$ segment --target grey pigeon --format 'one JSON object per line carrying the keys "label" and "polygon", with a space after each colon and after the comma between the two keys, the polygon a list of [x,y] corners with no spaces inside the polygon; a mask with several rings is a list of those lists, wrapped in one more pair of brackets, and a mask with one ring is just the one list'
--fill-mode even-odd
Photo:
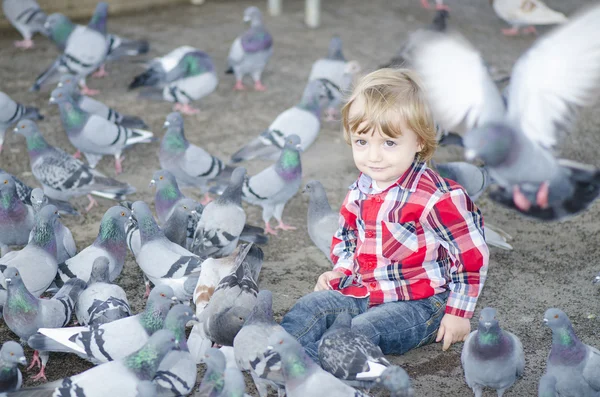
{"label": "grey pigeon", "polygon": [[153,136],[152,132],[139,129],[131,129],[112,122],[101,116],[83,110],[70,95],[65,88],[59,87],[52,92],[49,102],[57,104],[60,110],[61,120],[71,144],[85,155],[90,167],[94,168],[104,155],[113,155],[115,159],[115,171],[117,175],[123,171],[121,163],[123,150],[138,143],[148,143],[152,141]]}
{"label": "grey pigeon", "polygon": [[245,9],[244,14],[244,22],[250,22],[250,28],[234,40],[230,49],[228,57],[228,62],[229,68],[228,73],[232,72],[235,76],[236,82],[234,89],[239,90],[244,90],[243,79],[245,75],[250,75],[254,81],[256,90],[263,91],[266,89],[261,82],[261,76],[273,52],[273,38],[263,25],[262,14],[258,7],[253,6]]}
{"label": "grey pigeon", "polygon": [[[17,335],[24,343],[41,328],[48,327],[56,328],[66,326],[71,318],[72,312],[79,294],[85,287],[85,283],[79,279],[68,280],[52,299],[38,299],[28,291],[21,277],[20,271],[13,267],[8,267],[4,272],[4,276],[7,287],[7,301],[3,313],[4,320],[9,329]],[[45,378],[45,365],[49,356],[43,354],[41,359],[37,348],[33,358],[33,363],[37,363],[41,368],[39,373],[34,379]]]}
{"label": "grey pigeon", "polygon": [[136,76],[129,86],[130,90],[140,87],[148,87],[140,93],[140,97],[175,102],[173,110],[188,114],[194,114],[199,111],[191,107],[190,103],[198,100],[212,93],[218,85],[218,78],[211,57],[206,53],[190,46],[181,46],[162,57],[153,59],[142,74]]}
{"label": "grey pigeon", "polygon": [[300,138],[296,135],[291,135],[286,139],[284,147],[276,163],[253,176],[246,178],[243,188],[243,199],[249,203],[261,206],[263,209],[262,215],[265,226],[265,233],[278,234],[275,230],[270,227],[269,222],[272,217],[275,217],[279,223],[276,229],[291,230],[296,228],[285,224],[282,219],[283,210],[286,204],[298,191],[300,187],[302,178],[302,169],[300,155],[301,148],[300,143]]}
{"label": "grey pigeon", "polygon": [[155,285],[168,285],[172,287],[178,299],[186,301],[192,298],[195,285],[196,285],[203,260],[184,248],[168,240],[157,224],[147,204],[142,201],[135,201],[132,207],[132,215],[139,227],[141,240],[141,248],[135,257],[136,261],[147,278]]}
{"label": "grey pigeon", "polygon": [[106,257],[109,261],[109,280],[114,281],[122,271],[127,253],[127,246],[125,230],[126,224],[130,221],[131,211],[125,207],[115,206],[107,210],[100,223],[99,231],[97,236],[93,243],[74,256],[58,266],[58,274],[63,282],[76,276],[88,283],[92,270],[93,264],[98,257]]}
{"label": "grey pigeon", "polygon": [[[59,219],[54,222],[54,233],[56,238],[57,262],[61,263],[76,255],[77,251],[76,244],[71,232]],[[49,204],[49,200],[48,199],[40,188],[34,188],[31,193],[31,204],[35,212],[38,213],[45,206]],[[33,229],[30,235],[29,240],[33,239]]]}
{"label": "grey pigeon", "polygon": [[[35,225],[31,232],[32,238],[22,250],[11,252],[0,258],[0,273],[9,267],[17,268],[25,286],[32,295],[38,297],[45,292],[55,278],[58,266],[56,258],[57,250],[57,245],[55,233],[56,228],[55,223],[59,215],[58,211],[54,205],[47,205],[35,217]],[[0,282],[6,288],[6,283],[0,276]]]}
{"label": "grey pigeon", "polygon": [[220,396],[225,397],[244,397],[249,396],[245,392],[245,383],[244,376],[238,368],[234,367],[227,367],[224,372],[224,386]]}
{"label": "grey pigeon", "polygon": [[154,200],[155,208],[160,225],[164,225],[179,203],[186,198],[180,190],[175,176],[170,171],[163,169],[164,170],[159,170],[154,173],[150,182],[150,186],[154,186],[156,189]]}
{"label": "grey pigeon", "polygon": [[274,352],[267,352],[268,339],[273,333],[285,331],[282,327],[274,321],[272,309],[272,293],[267,290],[261,290],[258,294],[256,304],[243,326],[234,339],[233,343],[235,358],[238,368],[245,371],[249,371],[261,397],[266,397],[268,393],[267,385],[273,385],[278,391],[283,388],[284,380],[281,371],[281,363],[279,357]]}
{"label": "grey pigeon", "polygon": [[138,396],[138,386],[143,381],[149,381],[153,379],[162,361],[169,352],[177,348],[176,342],[172,332],[167,330],[159,330],[146,341],[139,349],[120,359],[94,367],[82,373],[39,387],[31,389],[25,389],[10,395],[17,397],[21,396],[25,397],[34,395],[42,397],[61,396],[103,397],[107,396],[134,397]]}
{"label": "grey pigeon", "polygon": [[[415,54],[414,65],[422,79],[434,117],[442,128],[464,134],[465,157],[470,161],[478,158],[483,161],[500,191],[499,195],[512,200],[490,197],[527,215],[546,220],[560,219],[585,209],[600,193],[600,173],[596,168],[568,161],[559,161],[552,153],[561,135],[571,129],[579,108],[590,105],[596,96],[600,82],[600,57],[595,50],[599,46],[600,6],[596,5],[538,40],[533,47],[518,60],[513,70],[506,104],[490,77],[478,52],[459,34],[445,35],[433,32],[422,32]],[[548,69],[538,66],[559,57],[566,62],[561,68]],[[448,64],[448,57],[453,60],[452,67],[438,68],[439,63]],[[561,82],[548,88],[547,81]],[[581,41],[583,36],[595,39]]]}
{"label": "grey pigeon", "polygon": [[282,371],[285,381],[286,396],[291,397],[319,396],[340,397],[364,397],[368,395],[354,389],[321,368],[305,353],[304,349],[296,339],[286,332],[277,332],[269,337],[269,350],[272,350],[279,354],[281,361]]}
{"label": "grey pigeon", "polygon": [[166,170],[172,173],[175,177],[179,186],[184,187],[190,186],[199,188],[203,193],[207,193],[207,186],[210,181],[214,179],[226,180],[231,174],[233,168],[224,164],[220,159],[210,154],[200,147],[189,143],[184,134],[184,122],[180,112],[173,112],[167,116],[164,126],[168,129],[162,139],[158,156],[162,169]]}
{"label": "grey pigeon", "polygon": [[597,284],[600,283],[600,271],[595,277],[593,281],[593,284]]}
{"label": "grey pigeon", "polygon": [[17,41],[13,44],[17,47],[26,49],[34,46],[32,39],[33,35],[38,32],[45,34],[44,24],[47,17],[35,0],[3,0],[3,12],[11,24],[17,29],[24,39],[23,41]]}
{"label": "grey pigeon", "polygon": [[245,181],[246,173],[246,169],[242,167],[238,167],[233,171],[230,183],[221,196],[207,205],[203,211],[194,234],[192,246],[192,251],[201,256],[206,257],[208,256],[216,258],[230,255],[234,251],[244,227],[246,220],[246,214],[242,206],[242,189]]}
{"label": "grey pigeon", "polygon": [[73,353],[95,364],[103,363],[120,359],[133,352],[143,346],[151,335],[163,328],[166,316],[175,300],[172,289],[167,286],[159,286],[152,291],[146,304],[146,308],[142,313],[101,325],[60,328],[49,326],[35,330],[27,340],[29,346],[34,349],[51,352],[64,352]]}
{"label": "grey pigeon", "polygon": [[18,364],[25,365],[28,363],[27,362],[22,346],[16,342],[12,341],[6,341],[0,350],[0,393],[14,391],[20,389],[22,385],[22,373],[18,368]]}
{"label": "grey pigeon", "polygon": [[258,292],[258,278],[263,260],[263,251],[257,246],[251,243],[242,247],[236,259],[236,266],[230,274],[221,280],[204,311],[199,315],[199,322],[203,323],[204,331],[208,338],[219,345],[228,346],[233,346],[234,339],[255,306]]}
{"label": "grey pigeon", "polygon": [[390,397],[414,397],[414,389],[412,388],[410,379],[405,370],[398,366],[392,365],[385,369],[379,378],[376,379],[376,383],[380,384],[390,392]]}
{"label": "grey pigeon", "polygon": [[333,236],[338,229],[339,225],[339,214],[331,209],[327,196],[322,184],[318,181],[314,180],[307,183],[303,192],[308,193],[310,198],[309,203],[307,217],[307,226],[309,235],[314,244],[321,250],[329,260]]}
{"label": "grey pigeon", "polygon": [[90,114],[93,114],[104,118],[109,121],[127,128],[136,129],[147,129],[148,127],[140,117],[124,115],[111,108],[99,101],[88,96],[81,95],[77,81],[74,75],[66,74],[61,76],[57,87],[63,88],[70,96],[80,109]]}
{"label": "grey pigeon", "polygon": [[498,397],[502,397],[506,389],[510,388],[523,373],[525,366],[525,359],[523,347],[518,337],[511,333],[500,328],[496,315],[496,310],[487,306],[480,313],[478,329],[474,331],[467,337],[462,350],[461,359],[467,385],[472,389],[476,397],[482,397],[485,386],[496,390]]}
{"label": "grey pigeon", "polygon": [[7,295],[7,291],[1,285],[0,287],[0,318],[1,318],[4,305],[6,304]]}
{"label": "grey pigeon", "polygon": [[125,292],[121,287],[115,284],[111,284],[109,278],[109,259],[103,255],[94,260],[90,277],[86,288],[80,295],[75,310],[76,317],[79,324],[83,326],[93,326],[107,323],[131,316],[132,312]]}
{"label": "grey pigeon", "polygon": [[551,308],[546,311],[543,322],[552,330],[552,343],[546,366],[546,373],[556,379],[555,389],[558,396],[596,397],[600,395],[600,350],[585,344],[579,340],[567,315],[559,309]]}
{"label": "grey pigeon", "polygon": [[224,374],[226,367],[226,359],[223,353],[219,349],[213,348],[209,348],[201,359],[206,366],[206,369],[205,373],[195,397],[212,397],[221,396],[224,386]]}
{"label": "grey pigeon", "polygon": [[258,158],[269,160],[277,160],[288,139],[294,134],[300,138],[300,148],[304,151],[316,140],[321,128],[320,116],[322,108],[330,101],[324,83],[320,80],[308,82],[300,103],[280,113],[266,130],[232,155],[231,161],[235,163]]}
{"label": "grey pigeon", "polygon": [[379,347],[364,335],[355,332],[351,329],[352,317],[349,313],[339,313],[332,324],[323,335],[318,345],[319,360],[322,368],[340,379],[347,381],[374,381],[390,364]]}
{"label": "grey pigeon", "polygon": [[538,389],[538,397],[556,397],[557,395],[556,385],[557,381],[555,377],[546,373],[542,377],[539,382]]}
{"label": "grey pigeon", "polygon": [[158,392],[162,395],[167,395],[184,396],[190,394],[195,385],[197,376],[197,366],[195,360],[191,355],[187,345],[185,327],[189,321],[197,320],[191,307],[183,304],[180,304],[173,307],[169,312],[165,320],[164,328],[170,330],[174,335],[180,350],[170,352],[162,361],[156,374],[154,381],[158,386]]}
{"label": "grey pigeon", "polygon": [[63,201],[67,201],[72,197],[87,195],[90,203],[86,209],[88,211],[97,203],[90,194],[105,198],[122,200],[124,196],[135,192],[135,187],[105,176],[98,171],[94,170],[65,152],[48,144],[41,134],[36,124],[29,120],[23,120],[17,126],[14,131],[25,136],[30,159],[32,173],[42,186],[45,194],[51,199]]}
{"label": "grey pigeon", "polygon": [[[41,120],[44,118],[39,112],[39,108],[25,106],[17,102],[16,102],[3,92],[0,92],[0,152],[2,149],[6,131],[13,125],[23,119]],[[8,0],[4,0],[6,4]]]}
{"label": "grey pigeon", "polygon": [[157,386],[153,381],[145,380],[146,381],[141,381],[137,386],[137,393],[135,397],[157,397]]}
{"label": "grey pigeon", "polygon": [[109,44],[106,38],[105,26],[102,22],[103,15],[105,15],[107,6],[107,2],[99,2],[89,24],[82,29],[78,29],[72,32],[69,37],[64,50],[60,56],[37,78],[30,91],[39,91],[43,85],[57,82],[61,74],[68,73],[75,75],[81,86],[83,95],[92,94],[98,92],[89,89],[86,84],[86,77],[104,64],[109,50]]}
{"label": "grey pigeon", "polygon": [[8,174],[0,171],[0,197],[1,201],[0,210],[0,245],[2,257],[9,252],[9,246],[16,245],[22,246],[27,244],[29,235],[34,225],[34,212],[32,207],[23,203],[19,198],[17,194],[17,189],[14,179]]}

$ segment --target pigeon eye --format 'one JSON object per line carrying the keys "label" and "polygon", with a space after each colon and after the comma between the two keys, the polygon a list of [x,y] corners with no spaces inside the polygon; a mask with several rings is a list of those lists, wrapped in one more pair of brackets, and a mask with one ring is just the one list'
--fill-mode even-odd
{"label": "pigeon eye", "polygon": [[560,318],[559,317],[559,315],[557,314],[553,317],[556,319]]}
{"label": "pigeon eye", "polygon": [[125,216],[125,213],[123,212],[121,212],[121,216]]}
{"label": "pigeon eye", "polygon": [[16,271],[15,276],[19,276],[19,273],[17,272]]}
{"label": "pigeon eye", "polygon": [[277,343],[280,345],[284,344],[283,343],[283,339],[282,339]]}
{"label": "pigeon eye", "polygon": [[12,352],[9,354],[12,356],[14,356],[14,353]]}
{"label": "pigeon eye", "polygon": [[160,294],[161,297],[165,297],[165,294],[163,293]]}
{"label": "pigeon eye", "polygon": [[22,124],[21,129],[25,129],[25,125],[23,125]]}
{"label": "pigeon eye", "polygon": [[184,205],[183,208],[187,210],[188,208],[188,207]]}
{"label": "pigeon eye", "polygon": [[160,180],[164,180],[162,179],[165,177],[161,176],[159,178]]}
{"label": "pigeon eye", "polygon": [[4,184],[8,184],[8,180],[4,180]]}
{"label": "pigeon eye", "polygon": [[54,214],[58,214],[58,210],[57,209],[54,213]]}

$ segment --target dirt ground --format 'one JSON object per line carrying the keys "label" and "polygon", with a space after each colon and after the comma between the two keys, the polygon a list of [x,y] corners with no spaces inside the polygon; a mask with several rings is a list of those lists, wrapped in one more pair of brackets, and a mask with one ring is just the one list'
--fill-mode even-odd
{"label": "dirt ground", "polygon": [[[367,72],[390,58],[409,32],[429,22],[434,13],[422,9],[417,0],[388,1],[330,0],[323,2],[322,28],[310,30],[303,25],[304,1],[284,1],[284,15],[276,18],[265,16],[266,24],[275,38],[275,52],[263,79],[269,91],[237,93],[232,92],[233,78],[223,74],[230,42],[243,30],[242,13],[250,1],[208,1],[203,7],[181,6],[110,19],[109,30],[129,38],[148,38],[152,46],[150,56],[162,55],[180,45],[191,45],[206,51],[213,57],[221,80],[216,92],[200,102],[201,114],[186,117],[186,133],[190,141],[225,159],[249,139],[257,135],[282,111],[298,102],[312,63],[325,54],[330,36],[338,33],[344,41],[346,58],[358,60]],[[483,198],[480,203],[486,221],[512,233],[514,252],[492,249],[488,279],[477,309],[492,306],[498,309],[502,327],[520,336],[526,352],[527,366],[525,375],[505,396],[537,396],[537,383],[543,371],[550,344],[550,330],[542,325],[543,312],[550,307],[559,307],[569,315],[580,338],[585,342],[599,347],[599,292],[590,281],[600,269],[597,243],[599,206],[595,205],[575,219],[553,224],[530,221]],[[330,267],[329,262],[311,242],[306,230],[307,198],[299,194],[287,204],[283,219],[299,228],[295,231],[281,232],[264,247],[266,257],[259,286],[274,292],[274,310],[279,319],[297,299],[311,291],[318,275]],[[0,89],[23,103],[39,106],[47,118],[39,125],[50,143],[74,152],[61,125],[57,108],[48,105],[49,89],[35,94],[27,92],[34,79],[57,55],[55,48],[42,37],[36,37],[36,48],[26,52],[12,48],[17,32],[2,32],[0,38]],[[486,0],[447,0],[452,10],[450,24],[460,29],[482,52],[487,60],[500,70],[509,71],[516,58],[533,43],[534,37],[505,38],[499,33],[506,25],[496,17]],[[390,359],[410,372],[418,396],[470,396],[460,364],[460,343],[444,353],[438,343]],[[339,123],[324,124],[319,139],[303,156],[304,180],[317,179],[324,183],[333,207],[339,206],[348,186],[356,176],[349,148],[342,142]],[[164,118],[171,110],[170,104],[141,101],[125,87],[141,68],[131,61],[109,64],[110,76],[103,80],[89,79],[90,87],[103,90],[98,98],[123,113],[141,116],[161,138]],[[135,185],[139,192],[129,198],[152,202],[153,192],[147,187],[153,171],[159,167],[156,144],[139,145],[127,152],[121,179]],[[567,158],[598,165],[597,154],[600,142],[596,127],[600,122],[600,114],[590,110],[584,112],[571,137],[560,152]],[[35,186],[23,140],[9,132],[0,161],[0,166]],[[73,231],[79,250],[94,241],[103,212],[114,203],[101,200],[101,206],[79,218],[63,217],[63,221]],[[143,284],[141,274],[131,254],[117,283],[124,287],[136,312],[142,309]],[[91,366],[77,357],[52,353],[47,372],[50,381],[81,372]],[[587,2],[550,0],[548,5],[569,14]],[[459,150],[441,148],[436,156],[437,161],[460,159]],[[250,222],[261,224],[260,208],[247,206]],[[106,158],[97,168],[113,176],[113,161]],[[0,323],[0,342],[16,337]],[[267,163],[253,161],[246,165],[251,173],[261,170]],[[78,208],[84,208],[88,201],[84,198],[75,201]],[[257,395],[251,385],[248,392]]]}

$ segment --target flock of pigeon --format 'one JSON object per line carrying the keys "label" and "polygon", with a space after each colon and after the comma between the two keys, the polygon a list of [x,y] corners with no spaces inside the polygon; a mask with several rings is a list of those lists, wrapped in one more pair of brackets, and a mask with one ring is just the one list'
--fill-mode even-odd
{"label": "flock of pigeon", "polygon": [[[34,81],[32,92],[56,83],[49,101],[59,107],[62,124],[76,152],[74,156],[48,144],[35,121],[43,119],[37,109],[21,105],[0,92],[0,150],[8,127],[26,138],[32,173],[43,188],[32,188],[0,169],[0,304],[5,325],[35,352],[30,365],[41,368],[35,380],[45,379],[45,368],[52,352],[73,353],[97,366],[80,374],[29,389],[21,389],[22,375],[17,366],[28,363],[20,344],[9,340],[0,349],[0,391],[16,396],[154,396],[158,395],[243,396],[246,388],[242,371],[249,372],[261,397],[273,386],[280,396],[366,396],[361,390],[381,385],[394,396],[412,396],[414,391],[406,371],[391,364],[370,340],[352,330],[350,316],[340,314],[319,343],[319,365],[310,359],[298,342],[273,319],[271,292],[257,287],[264,254],[260,248],[277,229],[294,229],[281,219],[286,203],[300,190],[302,179],[301,154],[318,138],[322,118],[334,119],[361,66],[344,58],[341,39],[332,37],[327,57],[315,62],[299,104],[282,112],[264,132],[233,154],[228,164],[186,140],[182,115],[198,112],[190,104],[215,91],[219,76],[209,55],[186,45],[150,62],[144,72],[133,79],[129,89],[143,88],[140,97],[174,102],[174,113],[168,114],[158,156],[161,169],[153,174],[155,217],[146,201],[126,201],[136,188],[94,170],[103,155],[114,155],[116,175],[122,172],[122,153],[132,145],[157,141],[141,118],[122,114],[90,96],[97,93],[86,86],[88,75],[103,76],[105,62],[148,53],[149,42],[125,39],[107,32],[108,3],[100,2],[88,26],[74,24],[63,14],[46,15],[33,0],[3,0],[4,14],[25,38],[14,45],[30,49],[33,33],[40,32],[54,42],[62,54]],[[600,5],[569,19],[536,0],[493,0],[494,11],[513,26],[504,34],[532,33],[538,24],[565,24],[539,40],[516,64],[512,76],[493,81],[489,68],[475,49],[457,32],[447,32],[448,7],[438,0],[433,24],[413,33],[387,66],[409,65],[421,73],[438,127],[440,144],[463,145],[467,160],[482,159],[484,167],[465,162],[431,164],[443,175],[462,184],[474,201],[493,186],[489,197],[524,214],[543,220],[558,220],[586,209],[600,193],[600,174],[596,168],[556,158],[552,151],[561,132],[568,131],[578,109],[591,103],[600,86]],[[502,394],[524,373],[524,350],[517,336],[500,328],[494,308],[482,309],[478,327],[463,344],[462,359],[466,382],[478,397],[487,386]],[[552,331],[552,347],[539,388],[539,396],[600,396],[600,351],[579,341],[565,313],[549,308],[543,320]],[[249,74],[257,91],[266,90],[260,78],[273,52],[273,42],[256,7],[248,7],[243,15],[250,28],[233,41],[227,61],[237,90],[244,90],[243,78]],[[87,194],[89,212],[96,203],[95,196],[119,201],[103,215],[95,242],[78,252],[71,231],[60,222],[61,214],[78,215],[68,199]],[[323,185],[311,180],[303,189],[310,197],[307,219],[310,238],[327,257],[339,215],[330,208]],[[114,282],[122,272],[128,249],[133,254],[146,282],[146,309],[132,314],[125,291]],[[510,235],[486,223],[486,239],[490,244],[510,251]],[[262,207],[264,228],[247,224],[242,201]],[[252,176],[235,164],[257,158],[273,161],[271,166]],[[184,196],[179,187],[192,187],[205,195],[202,203]],[[207,367],[199,389],[194,391],[200,362]],[[501,96],[496,85],[511,81]],[[74,313],[78,326],[68,326]],[[274,228],[269,224],[273,216],[279,224]],[[194,325],[187,340],[186,325]]]}

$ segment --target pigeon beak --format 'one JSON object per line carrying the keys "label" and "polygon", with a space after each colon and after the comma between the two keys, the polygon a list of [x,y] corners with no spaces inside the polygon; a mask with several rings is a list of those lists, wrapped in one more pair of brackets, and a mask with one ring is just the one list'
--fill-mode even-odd
{"label": "pigeon beak", "polygon": [[193,216],[197,216],[198,214],[199,213],[195,210],[192,210],[191,213]]}
{"label": "pigeon beak", "polygon": [[19,361],[20,364],[25,366],[26,364],[27,366],[27,360],[25,356],[21,356],[23,357],[20,357],[18,361]]}
{"label": "pigeon beak", "polygon": [[13,131],[14,133],[18,133],[19,130],[18,127],[14,128]]}
{"label": "pigeon beak", "polygon": [[179,301],[177,297],[173,296],[171,299],[172,302],[178,303]]}
{"label": "pigeon beak", "polygon": [[193,315],[192,318],[191,322],[192,321],[199,322],[199,320],[197,316],[195,315]]}
{"label": "pigeon beak", "polygon": [[548,323],[548,319],[544,318],[543,321],[543,322],[546,326]]}
{"label": "pigeon beak", "polygon": [[491,326],[491,322],[484,322],[484,325],[486,329],[489,329]]}
{"label": "pigeon beak", "polygon": [[57,85],[58,88],[60,88],[64,86],[65,85],[61,82],[60,81]]}
{"label": "pigeon beak", "polygon": [[152,187],[156,185],[156,181],[153,179],[152,179],[149,184],[148,187]]}
{"label": "pigeon beak", "polygon": [[593,281],[593,284],[597,284],[600,283],[600,274],[596,276]]}
{"label": "pigeon beak", "polygon": [[5,281],[7,285],[11,283],[12,279],[11,281],[11,278],[5,278]]}
{"label": "pigeon beak", "polygon": [[54,97],[50,97],[49,102],[51,104],[52,104],[56,103],[56,99]]}
{"label": "pigeon beak", "polygon": [[274,350],[274,347],[270,345],[269,344],[266,348],[266,351],[270,351]]}
{"label": "pigeon beak", "polygon": [[165,121],[164,125],[163,126],[164,128],[168,128],[170,126],[170,122],[169,121]]}
{"label": "pigeon beak", "polygon": [[243,21],[246,22],[250,22],[251,20],[252,19],[248,16],[244,16]]}
{"label": "pigeon beak", "polygon": [[302,152],[304,151],[299,143],[298,145],[295,146],[297,147],[295,147],[297,151]]}
{"label": "pigeon beak", "polygon": [[477,156],[477,154],[475,150],[471,149],[465,149],[464,154],[466,160],[469,161],[474,161]]}

